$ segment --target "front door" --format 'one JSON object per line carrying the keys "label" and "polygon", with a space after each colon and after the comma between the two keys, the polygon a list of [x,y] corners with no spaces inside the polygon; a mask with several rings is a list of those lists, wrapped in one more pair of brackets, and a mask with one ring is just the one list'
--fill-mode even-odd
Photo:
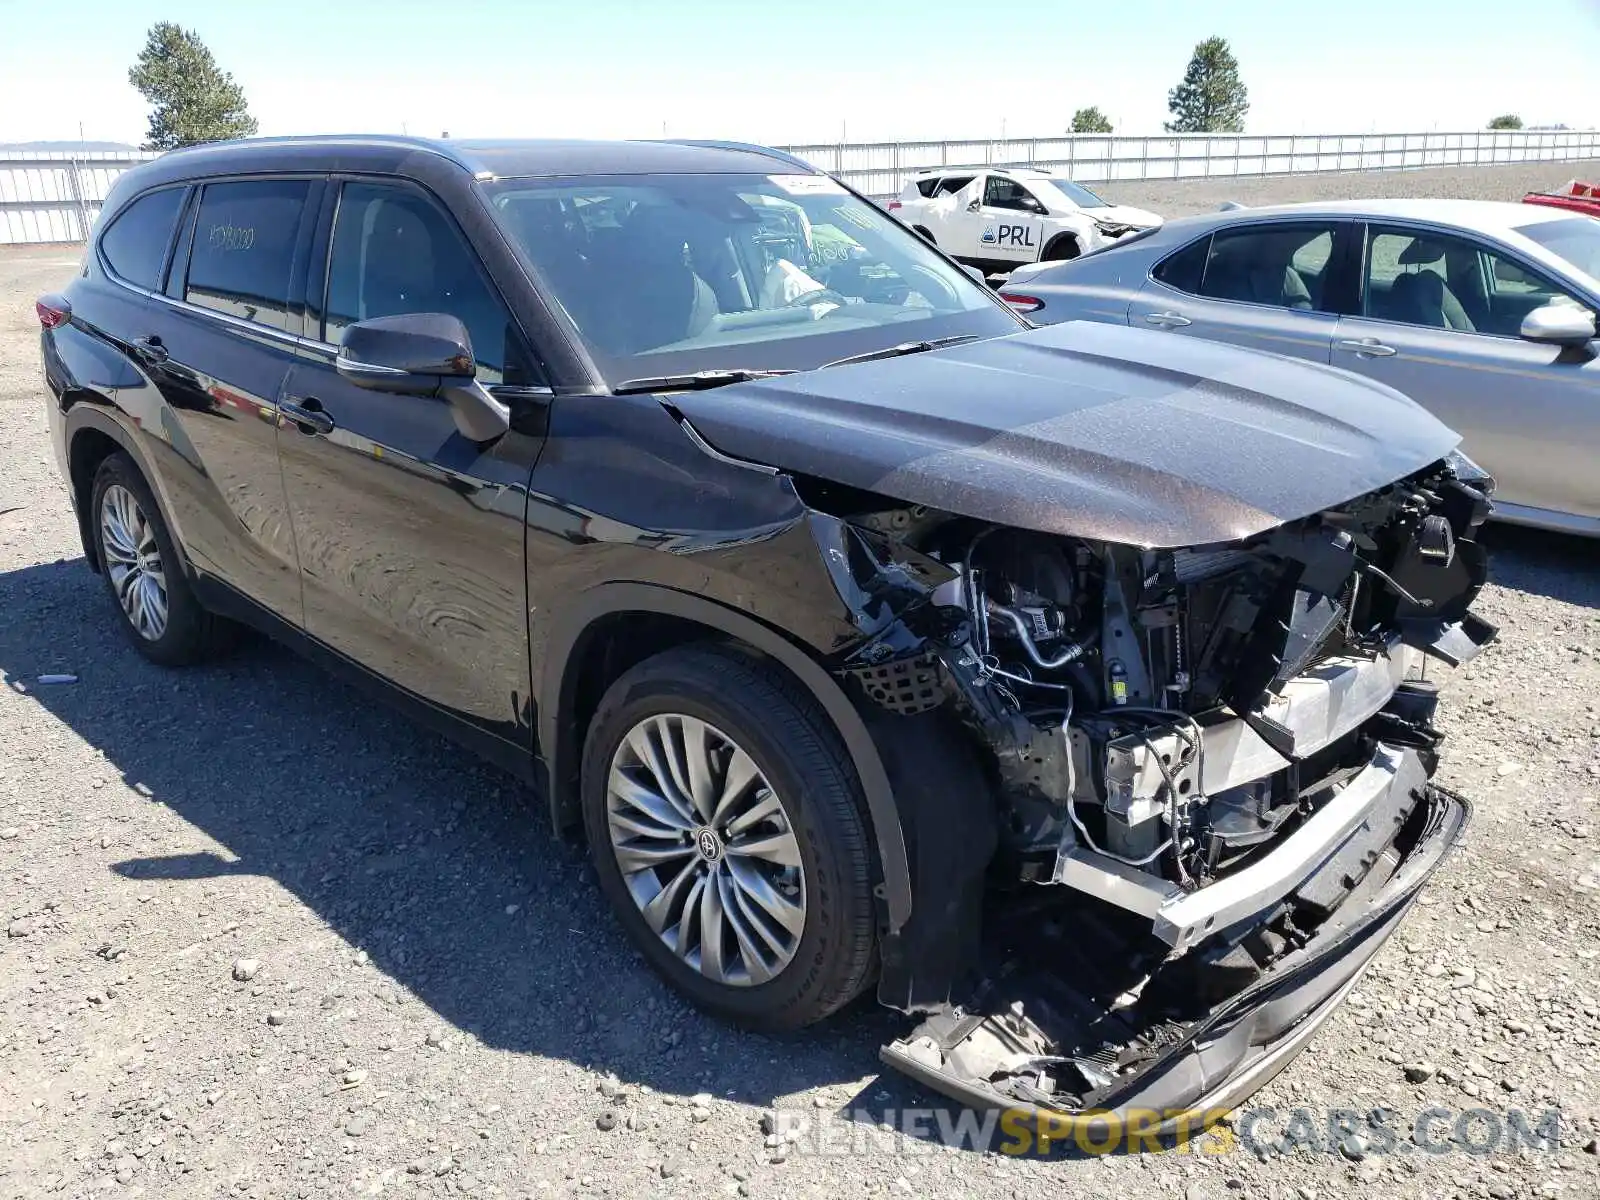
{"label": "front door", "polygon": [[1288,223],[1273,222],[1227,228],[1188,245],[1159,263],[1129,309],[1129,324],[1328,363],[1335,329],[1340,258],[1352,228],[1345,222],[1313,221]]}
{"label": "front door", "polygon": [[1521,319],[1532,309],[1553,301],[1582,303],[1535,268],[1498,249],[1462,236],[1403,225],[1368,226],[1359,309],[1338,322],[1333,362],[1401,390],[1462,435],[1464,451],[1497,478],[1497,503],[1600,519],[1600,470],[1595,469],[1595,447],[1600,445],[1600,362],[1589,354],[1520,339]]}
{"label": "front door", "polygon": [[[400,183],[344,182],[331,232],[324,312],[315,315],[323,349],[294,368],[286,382],[280,453],[303,575],[307,631],[317,640],[447,714],[521,753],[531,752],[523,539],[528,479],[543,442],[544,403],[530,386],[530,360],[521,337],[467,241],[444,211],[420,191]],[[412,312],[445,312],[462,319],[471,337],[479,379],[513,405],[514,429],[490,445],[475,444],[458,433],[447,401],[368,390],[348,382],[334,368],[335,347],[346,327],[360,320]]]}
{"label": "front door", "polygon": [[1042,250],[1044,229],[1043,206],[1021,183],[1009,178],[993,174],[982,176],[969,190],[963,210],[967,218],[963,225],[969,244],[962,254],[983,261],[1012,265],[1037,261]]}

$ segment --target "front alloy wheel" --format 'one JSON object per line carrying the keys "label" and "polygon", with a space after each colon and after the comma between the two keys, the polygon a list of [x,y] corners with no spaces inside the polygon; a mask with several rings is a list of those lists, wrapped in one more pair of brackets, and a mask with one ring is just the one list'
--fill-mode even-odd
{"label": "front alloy wheel", "polygon": [[606,690],[586,730],[581,777],[582,814],[600,887],[648,964],[700,1007],[748,1027],[770,1030],[797,1029],[838,1011],[869,984],[875,965],[874,869],[860,786],[852,758],[817,701],[778,665],[735,648],[703,643],[666,649],[622,673]]}
{"label": "front alloy wheel", "polygon": [[782,801],[748,753],[719,728],[692,716],[668,713],[644,718],[627,733],[613,755],[607,783],[607,818],[612,850],[627,887],[649,926],[677,957],[712,982],[735,986],[758,985],[776,976],[793,960],[806,924],[806,891],[799,844]]}
{"label": "front alloy wheel", "polygon": [[165,569],[153,527],[136,497],[124,485],[112,484],[102,492],[99,515],[104,565],[115,595],[135,632],[147,641],[158,642],[166,631],[168,616],[168,595]]}

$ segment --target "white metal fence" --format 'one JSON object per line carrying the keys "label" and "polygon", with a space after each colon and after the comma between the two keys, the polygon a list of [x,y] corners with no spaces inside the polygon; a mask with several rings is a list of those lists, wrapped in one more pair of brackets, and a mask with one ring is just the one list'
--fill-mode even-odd
{"label": "white metal fence", "polygon": [[[870,196],[885,197],[898,193],[906,177],[921,170],[951,166],[1039,164],[1086,183],[1341,171],[1386,170],[1600,159],[1600,131],[1477,131],[1460,133],[1253,135],[1188,134],[1139,137],[1085,134],[1048,138],[1012,138],[1003,140],[816,144],[784,147]],[[115,176],[155,155],[142,152],[23,152],[0,152],[0,244],[84,241]]]}
{"label": "white metal fence", "polygon": [[1461,133],[1432,133],[1267,135],[1171,134],[1142,137],[1085,134],[1057,137],[955,142],[908,142],[790,146],[786,149],[872,197],[895,195],[909,174],[947,166],[1038,165],[1085,183],[1341,171],[1390,170],[1600,158],[1600,131],[1477,131]]}
{"label": "white metal fence", "polygon": [[126,170],[156,155],[143,152],[84,152],[0,151],[0,243],[83,242],[115,178]]}

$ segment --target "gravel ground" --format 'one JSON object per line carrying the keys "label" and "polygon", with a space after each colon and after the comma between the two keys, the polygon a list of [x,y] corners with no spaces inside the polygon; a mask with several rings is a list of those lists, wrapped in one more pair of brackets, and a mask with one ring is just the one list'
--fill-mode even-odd
{"label": "gravel ground", "polygon": [[1151,210],[1169,218],[1214,210],[1229,199],[1252,206],[1319,200],[1424,197],[1517,201],[1530,191],[1552,189],[1574,178],[1600,179],[1600,162],[1570,163],[1537,163],[1498,167],[1433,168],[1407,171],[1357,172],[1112,184],[1097,187],[1107,199]]}
{"label": "gravel ground", "polygon": [[[1402,1138],[1423,1109],[1562,1112],[1560,1150],[1385,1154],[1373,1135],[1335,1151],[1252,1154],[1224,1128],[1204,1145],[1232,1151],[1034,1158],[975,1152],[842,1119],[844,1110],[903,1110],[935,1101],[876,1065],[875,1049],[905,1022],[867,1003],[800,1037],[738,1035],[683,1006],[632,955],[602,909],[580,848],[552,842],[517,786],[271,645],[251,640],[224,664],[175,674],[145,664],[120,641],[105,591],[85,567],[45,430],[31,299],[71,273],[77,250],[0,252],[0,761],[0,1196],[316,1196],[388,1193],[423,1196],[1034,1196],[1329,1197],[1363,1188],[1380,1197],[1600,1195],[1600,963],[1600,550],[1586,543],[1507,530],[1496,536],[1495,580],[1480,606],[1504,638],[1449,684],[1443,720],[1452,735],[1443,780],[1476,800],[1476,820],[1405,926],[1315,1042],[1257,1098],[1280,1114],[1256,1129],[1273,1136],[1290,1110],[1389,1110]],[[804,1124],[798,1144],[763,1135],[762,1117],[776,1110]],[[1340,176],[1340,190],[1416,188],[1433,177],[1411,172],[1392,184]],[[1535,172],[1506,172],[1501,186],[1477,171],[1475,189],[1515,194]],[[76,673],[76,685],[39,684],[53,672]]]}

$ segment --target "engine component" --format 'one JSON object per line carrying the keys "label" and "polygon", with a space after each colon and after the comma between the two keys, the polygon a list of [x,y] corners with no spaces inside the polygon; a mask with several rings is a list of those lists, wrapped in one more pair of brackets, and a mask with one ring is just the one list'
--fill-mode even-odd
{"label": "engine component", "polygon": [[1080,658],[1091,648],[1088,642],[1074,642],[1054,656],[1046,658],[1037,645],[1039,641],[1059,639],[1063,633],[1061,626],[1062,614],[1060,609],[1048,606],[1030,608],[1019,611],[987,600],[988,612],[1010,623],[1028,658],[1041,669],[1053,671],[1066,666]]}

